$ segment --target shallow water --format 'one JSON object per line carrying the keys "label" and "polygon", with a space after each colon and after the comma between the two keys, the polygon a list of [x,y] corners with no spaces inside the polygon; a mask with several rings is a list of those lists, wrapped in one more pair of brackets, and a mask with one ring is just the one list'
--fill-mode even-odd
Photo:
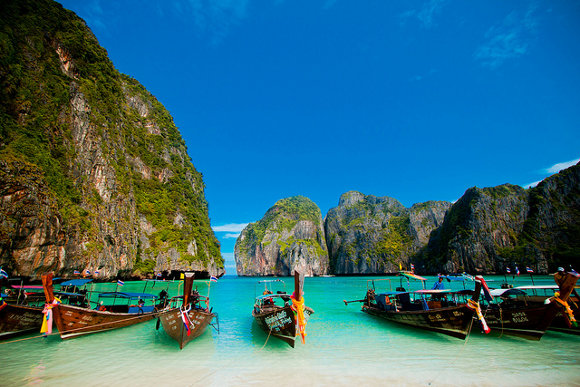
{"label": "shallow water", "polygon": [[[283,342],[264,333],[254,324],[251,314],[257,279],[251,278],[226,277],[211,285],[210,294],[212,307],[219,315],[220,333],[209,326],[205,333],[180,351],[177,343],[168,337],[161,329],[157,332],[155,320],[126,328],[63,341],[57,334],[44,339],[33,335],[17,338],[26,340],[0,343],[0,386],[40,385],[52,386],[75,385],[93,386],[108,385],[164,385],[173,386],[206,385],[218,386],[229,385],[275,386],[304,385],[423,385],[440,386],[463,385],[483,386],[500,385],[513,386],[580,385],[580,336],[548,332],[539,343],[513,337],[481,334],[477,322],[471,335],[464,341],[434,333],[419,331],[387,322],[361,312],[358,302],[345,306],[342,300],[362,299],[366,291],[368,277],[305,278],[305,300],[315,311],[308,323],[306,345],[299,344],[293,349]],[[143,283],[126,282],[123,291],[143,291]],[[546,276],[534,276],[535,284],[552,284],[553,278]],[[498,287],[504,277],[488,277],[489,287]],[[519,276],[514,286],[530,284],[530,276]],[[200,294],[208,294],[206,281],[196,281]],[[293,278],[285,278],[287,291],[293,291]],[[98,284],[99,289],[114,290],[114,284]],[[158,283],[153,290],[149,284],[148,292],[158,293],[163,287]],[[170,294],[176,294],[178,283],[170,283]],[[448,287],[463,288],[462,282],[452,282]],[[391,277],[394,288],[400,282]],[[436,280],[431,277],[428,286]]]}

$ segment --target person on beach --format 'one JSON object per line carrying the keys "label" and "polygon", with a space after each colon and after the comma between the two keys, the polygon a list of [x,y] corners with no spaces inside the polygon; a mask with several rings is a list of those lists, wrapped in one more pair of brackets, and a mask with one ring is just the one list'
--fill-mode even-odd
{"label": "person on beach", "polygon": [[445,289],[443,282],[443,276],[440,275],[437,282],[435,282],[432,288],[432,290],[441,290]]}

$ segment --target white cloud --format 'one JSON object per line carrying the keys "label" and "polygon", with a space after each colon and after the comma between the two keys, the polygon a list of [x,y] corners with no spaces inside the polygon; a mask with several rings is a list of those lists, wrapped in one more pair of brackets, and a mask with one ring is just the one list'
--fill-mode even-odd
{"label": "white cloud", "polygon": [[536,187],[541,181],[542,180],[538,181],[537,181],[523,185],[523,187],[527,189],[529,188]]}
{"label": "white cloud", "polygon": [[238,233],[238,234],[250,223],[229,223],[231,224],[227,224],[219,226],[213,226],[212,228],[214,232],[221,232]]}
{"label": "white cloud", "polygon": [[423,5],[420,9],[415,9],[407,11],[399,15],[399,19],[401,20],[402,24],[405,24],[407,20],[412,18],[416,18],[422,23],[425,28],[429,28],[433,27],[435,18],[441,11],[447,0],[430,0]]}
{"label": "white cloud", "polygon": [[183,8],[185,12],[179,13],[187,17],[192,17],[195,25],[202,34],[207,34],[212,44],[219,44],[229,34],[231,29],[247,17],[247,12],[250,0],[212,0],[208,1],[200,0],[182,0],[182,3],[177,3],[178,8]]}
{"label": "white cloud", "polygon": [[570,167],[577,164],[580,160],[580,159],[576,159],[568,161],[554,164],[550,167],[543,170],[545,173],[549,173],[552,174],[560,172],[562,170]]}
{"label": "white cloud", "polygon": [[485,35],[485,42],[477,48],[473,56],[476,60],[480,61],[482,65],[495,69],[510,59],[518,58],[526,54],[529,50],[530,41],[535,35],[537,27],[537,23],[534,15],[537,5],[532,3],[524,13],[515,11],[506,16],[500,24],[490,27]]}
{"label": "white cloud", "polygon": [[421,9],[417,15],[418,19],[426,26],[424,27],[430,28],[434,23],[434,18],[441,10],[446,0],[431,0]]}
{"label": "white cloud", "polygon": [[[575,159],[569,161],[557,163],[547,168],[539,170],[539,174],[546,174],[551,175],[557,173],[574,165],[580,162],[580,159]],[[521,186],[525,188],[531,188],[537,186],[542,180],[522,185]]]}
{"label": "white cloud", "polygon": [[239,233],[228,233],[224,235],[223,238],[229,239],[230,238],[234,238],[232,239],[239,238],[237,237],[241,234]]}

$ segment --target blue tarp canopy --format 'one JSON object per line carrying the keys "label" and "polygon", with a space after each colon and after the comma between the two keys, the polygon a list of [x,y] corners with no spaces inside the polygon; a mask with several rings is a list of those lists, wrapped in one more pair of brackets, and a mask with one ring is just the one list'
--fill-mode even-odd
{"label": "blue tarp canopy", "polygon": [[145,293],[137,293],[117,292],[107,292],[99,294],[99,298],[117,298],[138,299],[156,299],[157,297],[156,295]]}
{"label": "blue tarp canopy", "polygon": [[92,279],[75,279],[67,281],[60,283],[61,287],[64,286],[78,286],[76,287],[82,286],[92,281]]}

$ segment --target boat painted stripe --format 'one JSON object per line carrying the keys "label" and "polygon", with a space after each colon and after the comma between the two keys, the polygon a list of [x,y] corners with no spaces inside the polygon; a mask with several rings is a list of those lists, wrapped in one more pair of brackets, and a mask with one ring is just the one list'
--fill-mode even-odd
{"label": "boat painted stripe", "polygon": [[115,329],[120,329],[118,328],[106,328],[108,329],[103,329],[87,331],[83,332],[73,333],[67,333],[61,334],[61,338],[64,339],[90,334],[95,333],[103,332]]}
{"label": "boat painted stripe", "polygon": [[8,335],[19,334],[19,333],[30,332],[34,331],[41,328],[31,328],[27,329],[20,330],[14,331],[12,331],[0,333],[0,337]]}
{"label": "boat painted stripe", "polygon": [[282,337],[291,339],[295,339],[295,337],[294,336],[290,336],[278,334],[274,333],[273,335],[277,337]]}
{"label": "boat painted stripe", "polygon": [[514,328],[502,328],[496,327],[491,329],[495,329],[499,331],[503,330],[504,331],[523,332],[528,332],[533,333],[544,334],[545,331],[537,330],[526,329]]}

